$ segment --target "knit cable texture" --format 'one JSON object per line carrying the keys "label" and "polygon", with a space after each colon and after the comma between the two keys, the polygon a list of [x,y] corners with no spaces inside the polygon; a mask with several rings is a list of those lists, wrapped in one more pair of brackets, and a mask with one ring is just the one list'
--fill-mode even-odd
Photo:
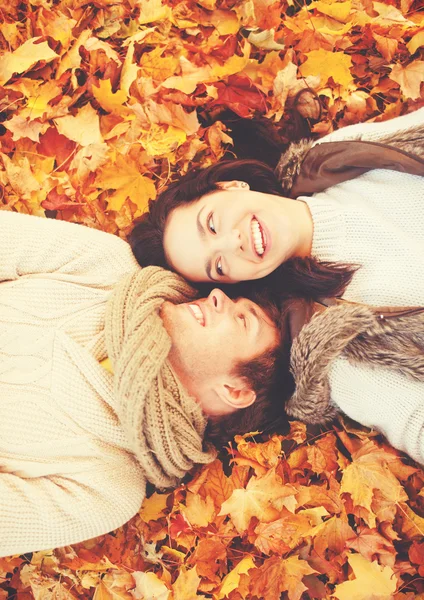
{"label": "knit cable texture", "polygon": [[197,293],[180,277],[159,267],[148,267],[123,278],[115,288],[106,308],[105,336],[107,349],[114,371],[114,388],[118,403],[118,414],[131,446],[145,473],[147,479],[159,489],[172,486],[197,464],[207,464],[215,458],[216,452],[210,445],[203,450],[203,437],[207,421],[199,404],[185,392],[173,373],[167,358],[171,345],[171,340],[159,315],[159,308],[165,300],[175,303],[187,302],[193,299]]}

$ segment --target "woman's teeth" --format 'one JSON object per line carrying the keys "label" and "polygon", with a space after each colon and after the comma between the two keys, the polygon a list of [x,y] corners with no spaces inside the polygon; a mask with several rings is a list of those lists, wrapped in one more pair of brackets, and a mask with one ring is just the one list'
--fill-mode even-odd
{"label": "woman's teeth", "polygon": [[189,305],[192,310],[193,313],[199,323],[203,326],[205,325],[205,322],[202,311],[201,310],[196,304],[191,304]]}
{"label": "woman's teeth", "polygon": [[264,252],[266,247],[266,243],[264,234],[258,222],[254,217],[251,222],[251,230],[254,242],[255,251],[261,256]]}

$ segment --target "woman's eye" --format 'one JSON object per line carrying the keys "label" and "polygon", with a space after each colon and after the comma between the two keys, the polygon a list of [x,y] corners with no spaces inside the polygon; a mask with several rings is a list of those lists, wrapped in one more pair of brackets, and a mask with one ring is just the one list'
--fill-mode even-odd
{"label": "woman's eye", "polygon": [[216,264],[216,270],[219,275],[222,276],[224,275],[222,267],[222,264],[221,259],[219,259]]}
{"label": "woman's eye", "polygon": [[212,233],[216,234],[216,230],[214,224],[213,217],[213,213],[210,213],[210,214],[207,220],[207,225],[209,229]]}

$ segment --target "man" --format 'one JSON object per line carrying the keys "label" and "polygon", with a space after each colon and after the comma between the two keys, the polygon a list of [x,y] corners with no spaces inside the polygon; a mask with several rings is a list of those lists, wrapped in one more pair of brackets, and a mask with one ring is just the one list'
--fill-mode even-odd
{"label": "man", "polygon": [[[0,557],[72,544],[100,535],[124,524],[140,509],[148,480],[160,489],[174,484],[197,463],[207,463],[214,459],[215,451],[202,443],[209,414],[218,420],[253,405],[266,393],[266,387],[246,374],[257,361],[268,364],[267,385],[274,365],[279,338],[275,323],[262,308],[247,299],[232,300],[216,289],[206,299],[196,300],[194,292],[180,277],[158,268],[139,269],[128,244],[115,236],[78,225],[0,210]],[[109,360],[112,372],[103,368]]]}

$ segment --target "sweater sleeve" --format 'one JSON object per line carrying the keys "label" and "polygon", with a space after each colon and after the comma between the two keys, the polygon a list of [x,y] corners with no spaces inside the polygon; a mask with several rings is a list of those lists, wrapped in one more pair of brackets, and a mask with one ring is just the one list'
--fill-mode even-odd
{"label": "sweater sleeve", "polygon": [[0,473],[0,557],[26,553],[33,551],[46,550],[83,541],[109,532],[127,522],[139,509],[144,499],[146,482],[132,459],[128,458],[127,464],[103,467],[97,464],[94,469],[79,472],[75,475],[32,478],[23,478],[11,473]]}
{"label": "sweater sleeve", "polygon": [[367,365],[353,365],[346,359],[342,357],[335,361],[330,372],[331,397],[333,402],[348,416],[366,426],[371,427],[381,432],[387,439],[392,446],[408,454],[419,463],[424,464],[424,383],[408,378],[397,371],[381,368],[373,368]]}
{"label": "sweater sleeve", "polygon": [[342,141],[360,139],[372,142],[378,142],[380,138],[413,128],[424,123],[424,107],[413,112],[391,119],[387,121],[356,124],[344,127],[329,134],[320,139],[315,143]]}
{"label": "sweater sleeve", "polygon": [[21,276],[53,274],[59,277],[78,278],[78,282],[95,287],[110,283],[111,276],[115,279],[132,270],[139,268],[129,245],[124,241],[116,236],[81,225],[8,211],[0,210],[0,281],[13,280]]}

